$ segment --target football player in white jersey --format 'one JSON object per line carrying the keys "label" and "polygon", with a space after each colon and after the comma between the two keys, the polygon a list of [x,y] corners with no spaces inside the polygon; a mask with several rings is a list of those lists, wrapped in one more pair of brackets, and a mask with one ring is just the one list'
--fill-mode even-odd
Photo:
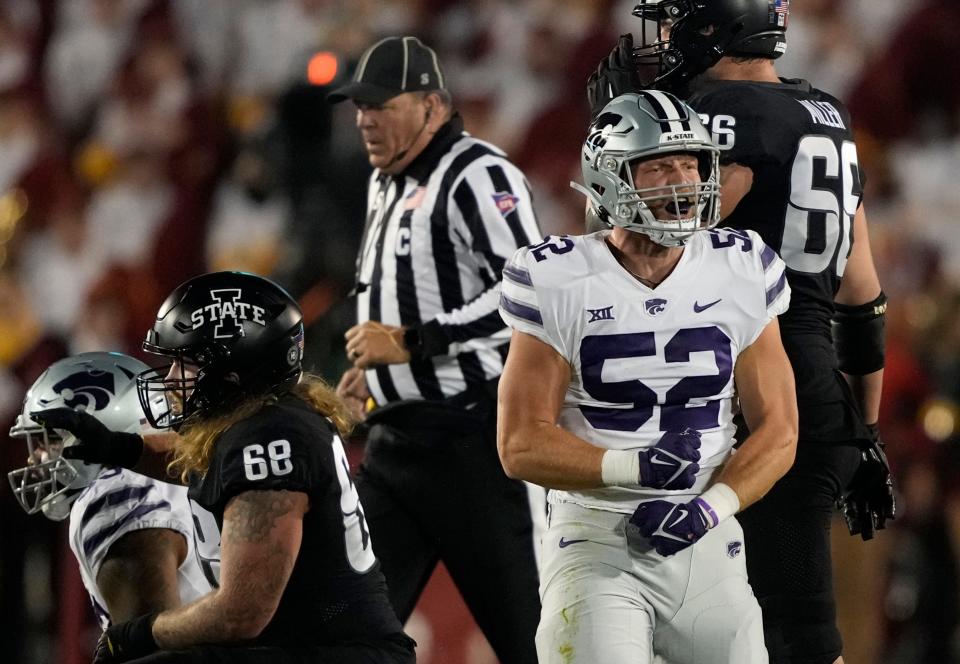
{"label": "football player in white jersey", "polygon": [[[614,662],[651,663],[656,655],[674,664],[766,663],[760,609],[747,582],[742,532],[733,515],[762,496],[793,463],[798,425],[792,370],[780,340],[777,318],[790,302],[782,261],[752,231],[712,230],[719,217],[718,150],[694,111],[669,94],[646,90],[611,100],[592,124],[581,154],[585,188],[594,212],[612,228],[581,237],[555,237],[518,251],[505,269],[500,312],[514,331],[499,394],[498,446],[506,474],[548,487],[551,513],[542,553],[541,586],[542,614],[536,642],[540,664]],[[733,414],[740,407],[752,433],[735,452]]]}
{"label": "football player in white jersey", "polygon": [[178,606],[209,593],[219,574],[219,531],[211,514],[188,501],[186,487],[158,481],[124,468],[109,468],[63,457],[60,452],[77,441],[69,432],[49,433],[30,418],[32,412],[63,406],[86,411],[112,430],[136,433],[148,431],[137,393],[136,375],[148,369],[144,363],[119,353],[90,352],[63,359],[50,366],[27,392],[22,411],[10,432],[12,438],[26,440],[29,464],[8,474],[15,497],[29,514],[40,512],[55,522],[69,517],[69,543],[79,564],[82,579],[102,628],[153,611]]}

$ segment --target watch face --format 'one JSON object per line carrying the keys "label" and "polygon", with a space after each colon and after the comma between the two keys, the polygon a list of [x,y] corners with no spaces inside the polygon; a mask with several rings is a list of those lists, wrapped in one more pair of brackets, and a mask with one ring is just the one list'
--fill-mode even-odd
{"label": "watch face", "polygon": [[403,337],[405,348],[410,351],[421,348],[421,339],[420,330],[417,328],[406,328]]}

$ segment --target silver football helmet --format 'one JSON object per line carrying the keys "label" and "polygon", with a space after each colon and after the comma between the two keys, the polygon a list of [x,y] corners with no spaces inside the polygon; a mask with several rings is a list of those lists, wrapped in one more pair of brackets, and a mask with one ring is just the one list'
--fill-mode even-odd
{"label": "silver football helmet", "polygon": [[[720,219],[719,149],[694,110],[671,94],[652,89],[619,96],[610,101],[592,123],[582,149],[581,167],[585,186],[575,182],[570,185],[588,197],[593,212],[606,223],[644,234],[659,245],[671,247],[682,246],[694,232],[714,227]],[[676,153],[688,153],[697,156],[701,182],[638,189],[634,183],[632,166],[635,162]],[[668,219],[658,219],[649,205],[665,200],[679,213]]]}
{"label": "silver football helmet", "polygon": [[41,512],[55,522],[68,518],[73,501],[97,478],[102,466],[60,456],[62,450],[78,441],[67,431],[48,432],[30,418],[30,412],[59,407],[68,407],[88,412],[113,431],[140,432],[146,422],[137,393],[136,376],[150,368],[143,362],[119,353],[88,352],[60,360],[49,367],[37,380],[26,394],[22,410],[10,432],[11,438],[24,438],[27,444],[28,465],[7,473],[15,497],[29,514]]}

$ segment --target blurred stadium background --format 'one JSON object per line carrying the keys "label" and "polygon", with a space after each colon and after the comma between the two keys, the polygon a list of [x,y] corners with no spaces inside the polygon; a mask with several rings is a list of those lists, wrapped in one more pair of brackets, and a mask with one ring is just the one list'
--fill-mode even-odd
{"label": "blurred stadium background", "polygon": [[[577,154],[588,119],[583,82],[620,33],[636,28],[627,0],[4,0],[0,4],[0,426],[6,431],[18,410],[23,392],[49,363],[69,353],[117,349],[134,355],[162,297],[186,277],[212,269],[242,269],[272,276],[299,298],[308,320],[308,365],[334,383],[345,365],[341,335],[352,320],[353,261],[362,228],[366,166],[349,103],[331,109],[322,99],[328,87],[349,75],[351,65],[367,45],[387,34],[416,34],[437,49],[469,132],[502,146],[531,179],[544,233],[579,233],[583,202],[567,183],[579,176]],[[960,400],[960,47],[960,0],[794,0],[781,75],[803,77],[841,97],[852,109],[868,183],[867,206],[878,269],[890,300],[882,430],[899,484],[901,510],[895,523],[868,545],[848,536],[840,521],[834,529],[837,589],[848,664],[958,662],[960,526],[958,407]],[[97,634],[66,540],[66,526],[23,514],[4,482],[0,492],[0,573],[5,661],[32,664],[87,662]],[[486,664],[495,660],[441,569],[411,623],[423,664]],[[26,451],[8,441],[2,448],[3,472],[23,464]]]}

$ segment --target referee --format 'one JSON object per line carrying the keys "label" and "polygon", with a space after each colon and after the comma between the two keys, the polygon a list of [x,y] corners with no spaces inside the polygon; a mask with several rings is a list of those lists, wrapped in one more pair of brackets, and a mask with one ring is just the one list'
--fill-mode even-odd
{"label": "referee", "polygon": [[536,662],[534,639],[539,616],[538,581],[532,532],[531,505],[543,507],[523,483],[505,477],[496,452],[496,385],[508,350],[509,332],[498,312],[501,272],[514,250],[541,239],[525,177],[497,147],[468,136],[453,106],[435,53],[415,37],[384,38],[363,53],[351,82],[329,94],[331,103],[351,98],[357,109],[357,124],[372,167],[365,232],[357,262],[358,324],[346,332],[346,349],[354,367],[345,373],[337,389],[361,418],[371,397],[376,406],[366,417],[367,449],[357,482],[376,553],[388,582],[391,600],[402,622],[408,618],[439,559],[443,561],[481,629],[503,664]]}

